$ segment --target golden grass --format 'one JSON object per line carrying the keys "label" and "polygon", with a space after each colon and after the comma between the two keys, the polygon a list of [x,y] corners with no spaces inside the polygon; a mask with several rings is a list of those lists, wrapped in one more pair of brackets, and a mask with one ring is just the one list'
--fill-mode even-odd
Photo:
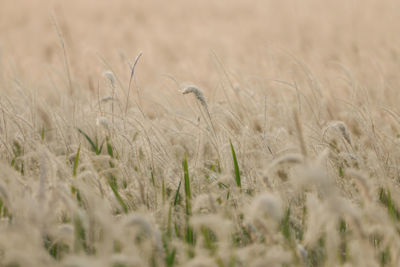
{"label": "golden grass", "polygon": [[[396,266],[400,265],[400,210],[399,165],[400,124],[399,95],[400,43],[399,2],[394,0],[282,1],[129,1],[28,1],[18,0],[2,3],[0,21],[0,266]],[[136,59],[134,75],[131,68]]]}

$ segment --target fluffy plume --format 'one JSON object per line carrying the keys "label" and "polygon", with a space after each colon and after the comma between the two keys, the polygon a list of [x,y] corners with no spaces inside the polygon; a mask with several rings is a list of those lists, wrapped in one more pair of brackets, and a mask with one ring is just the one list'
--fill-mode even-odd
{"label": "fluffy plume", "polygon": [[283,213],[281,200],[276,196],[272,194],[268,193],[263,193],[265,194],[260,195],[254,199],[251,206],[252,208],[252,214],[253,218],[264,217],[269,217],[277,221],[279,221],[282,217]]}
{"label": "fluffy plume", "polygon": [[193,93],[198,101],[206,108],[207,108],[207,103],[203,93],[197,86],[193,85],[190,85],[183,87],[182,91],[181,89],[182,94],[186,94]]}
{"label": "fluffy plume", "polygon": [[107,130],[110,130],[111,126],[108,120],[104,117],[97,117],[96,120],[96,125],[99,126],[100,126]]}
{"label": "fluffy plume", "polygon": [[116,80],[116,79],[113,72],[111,71],[105,71],[103,74],[110,82],[113,87],[115,86]]}
{"label": "fluffy plume", "polygon": [[329,129],[333,129],[339,132],[343,137],[346,141],[348,143],[351,145],[351,139],[350,134],[347,127],[345,123],[341,121],[332,121],[334,122],[330,122],[323,132],[323,136],[324,138],[326,134]]}

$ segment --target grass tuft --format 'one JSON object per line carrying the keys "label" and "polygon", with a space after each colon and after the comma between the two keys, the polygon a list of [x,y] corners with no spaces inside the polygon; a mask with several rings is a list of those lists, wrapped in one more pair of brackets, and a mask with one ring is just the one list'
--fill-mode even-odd
{"label": "grass tuft", "polygon": [[104,140],[100,145],[98,142],[97,136],[94,142],[85,132],[78,128],[78,131],[84,136],[91,146],[93,152],[95,152],[97,156],[98,155],[102,152],[102,147],[103,149]]}

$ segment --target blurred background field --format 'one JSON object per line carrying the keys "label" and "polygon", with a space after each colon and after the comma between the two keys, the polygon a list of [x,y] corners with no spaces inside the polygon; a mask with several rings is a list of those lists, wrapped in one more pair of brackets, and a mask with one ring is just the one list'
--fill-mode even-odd
{"label": "blurred background field", "polygon": [[55,17],[64,36],[73,77],[81,82],[96,84],[105,67],[99,59],[100,55],[122,74],[129,75],[126,62],[133,60],[141,50],[145,54],[137,72],[137,79],[146,85],[162,82],[161,74],[169,74],[181,80],[187,80],[209,87],[216,86],[218,78],[212,51],[222,59],[230,70],[263,77],[282,76],[291,71],[293,61],[286,53],[291,54],[308,65],[318,77],[325,78],[331,69],[337,70],[339,62],[372,86],[376,86],[376,80],[367,80],[377,74],[389,82],[397,83],[396,79],[399,66],[400,26],[400,4],[396,1],[355,0],[323,1],[314,0],[254,1],[191,1],[175,0],[170,2],[162,1],[102,1],[89,0],[83,1],[43,1],[2,0],[0,13],[0,48],[2,68],[12,75],[24,75],[37,84],[56,66],[62,66],[62,53],[57,35],[53,26],[51,16]]}

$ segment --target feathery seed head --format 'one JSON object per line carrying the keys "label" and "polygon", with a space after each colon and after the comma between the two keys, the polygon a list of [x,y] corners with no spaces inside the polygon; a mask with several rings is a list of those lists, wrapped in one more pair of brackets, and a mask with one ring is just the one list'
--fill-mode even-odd
{"label": "feathery seed head", "polygon": [[197,86],[193,85],[187,85],[189,86],[184,86],[182,90],[181,89],[182,94],[186,94],[193,93],[198,101],[205,107],[207,108],[207,103],[203,93]]}
{"label": "feathery seed head", "polygon": [[110,124],[108,120],[104,117],[97,117],[96,120],[96,125],[98,126],[102,126],[104,129],[109,130],[110,128]]}
{"label": "feathery seed head", "polygon": [[262,217],[267,216],[268,216],[278,221],[282,218],[283,212],[282,207],[282,203],[281,199],[274,195],[270,193],[265,193],[255,198],[253,202],[252,207],[253,207],[252,214],[254,218],[260,217],[260,214]]}
{"label": "feathery seed head", "polygon": [[103,74],[110,82],[113,87],[115,86],[115,84],[116,80],[114,75],[112,71],[105,71]]}
{"label": "feathery seed head", "polygon": [[350,134],[347,127],[345,123],[341,121],[334,121],[330,123],[329,123],[327,127],[324,130],[323,136],[325,136],[326,132],[331,128],[335,129],[340,132],[345,140],[351,145],[351,139]]}

